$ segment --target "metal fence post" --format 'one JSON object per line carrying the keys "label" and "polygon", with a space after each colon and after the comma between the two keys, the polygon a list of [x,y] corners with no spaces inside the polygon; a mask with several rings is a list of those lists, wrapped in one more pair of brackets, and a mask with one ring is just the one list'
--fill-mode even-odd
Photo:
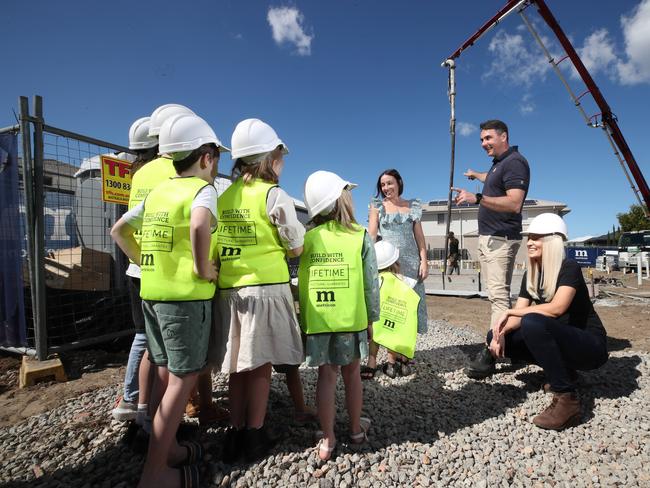
{"label": "metal fence post", "polygon": [[34,96],[34,111],[35,115],[34,126],[34,211],[35,218],[34,237],[34,260],[36,264],[35,275],[36,301],[33,307],[38,310],[35,328],[35,337],[37,356],[39,360],[46,360],[48,355],[47,338],[46,286],[45,279],[45,239],[44,216],[44,178],[43,109],[42,96]]}
{"label": "metal fence post", "polygon": [[32,155],[31,148],[31,119],[29,115],[29,105],[27,97],[19,96],[20,116],[20,129],[22,141],[22,165],[23,187],[25,207],[25,228],[27,236],[28,245],[27,252],[31,300],[32,306],[34,326],[35,331],[37,330],[38,318],[37,295],[36,278],[36,270],[38,265],[35,259],[34,218],[33,185]]}

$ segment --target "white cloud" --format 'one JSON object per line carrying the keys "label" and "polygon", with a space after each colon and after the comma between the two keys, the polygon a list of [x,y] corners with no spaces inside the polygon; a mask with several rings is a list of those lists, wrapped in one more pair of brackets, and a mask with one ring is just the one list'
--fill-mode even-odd
{"label": "white cloud", "polygon": [[643,0],[629,16],[622,16],[621,21],[625,43],[625,52],[628,59],[625,61],[619,61],[617,65],[618,75],[622,84],[627,84],[650,83],[650,0]]}
{"label": "white cloud", "polygon": [[487,78],[497,78],[502,81],[510,84],[530,87],[534,81],[545,78],[549,65],[539,48],[533,45],[534,41],[525,41],[521,34],[510,34],[505,31],[499,31],[492,39],[488,47],[489,52],[495,55],[489,69],[482,77]]}
{"label": "white cloud", "polygon": [[[588,71],[594,76],[601,72],[613,81],[625,85],[650,83],[650,0],[640,0],[639,4],[628,14],[620,18],[624,43],[624,49],[617,45],[608,29],[600,28],[591,33],[576,50]],[[510,85],[530,88],[535,81],[544,79],[550,67],[539,47],[530,36],[524,33],[522,26],[517,26],[515,35],[501,30],[492,38],[488,48],[493,57],[490,67],[482,78],[494,78]],[[542,40],[555,60],[562,58],[565,54],[552,52],[558,48],[557,42],[542,35]],[[522,114],[531,113],[535,108],[529,95],[525,95],[519,107]],[[573,79],[579,78],[578,73],[568,60],[559,66],[564,70],[569,70]]]}
{"label": "white cloud", "polygon": [[457,128],[460,135],[466,137],[471,135],[477,131],[478,127],[474,124],[466,122],[458,122],[457,124]]}
{"label": "white cloud", "polygon": [[[614,66],[617,58],[614,45],[607,29],[601,28],[590,35],[586,38],[581,48],[576,49],[583,63],[589,72],[594,75],[601,71],[608,73],[612,79],[616,75]],[[572,71],[574,79],[579,77],[575,69]]]}
{"label": "white cloud", "polygon": [[304,16],[297,8],[291,7],[270,7],[267,16],[268,22],[272,29],[273,40],[279,45],[286,43],[292,44],[295,48],[295,53],[302,56],[309,56],[311,53],[311,42],[314,36],[305,34],[304,24]]}
{"label": "white cloud", "polygon": [[530,93],[526,93],[522,99],[519,105],[519,110],[522,115],[526,115],[531,113],[535,111],[536,106],[534,102]]}

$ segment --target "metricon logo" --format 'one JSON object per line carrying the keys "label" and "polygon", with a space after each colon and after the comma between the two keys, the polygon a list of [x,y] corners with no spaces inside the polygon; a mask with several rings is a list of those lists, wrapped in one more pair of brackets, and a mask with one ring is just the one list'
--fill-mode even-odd
{"label": "metricon logo", "polygon": [[154,255],[152,254],[141,254],[141,266],[154,266]]}
{"label": "metricon logo", "polygon": [[588,253],[587,250],[575,250],[575,257],[578,258],[586,258],[588,257]]}
{"label": "metricon logo", "polygon": [[240,256],[241,254],[241,248],[231,247],[223,247],[222,250],[221,255],[222,257],[229,256]]}
{"label": "metricon logo", "polygon": [[395,322],[387,319],[385,319],[383,326],[392,329],[396,328],[395,327]]}
{"label": "metricon logo", "polygon": [[335,295],[334,291],[317,291],[316,294],[316,301],[319,302],[335,302]]}

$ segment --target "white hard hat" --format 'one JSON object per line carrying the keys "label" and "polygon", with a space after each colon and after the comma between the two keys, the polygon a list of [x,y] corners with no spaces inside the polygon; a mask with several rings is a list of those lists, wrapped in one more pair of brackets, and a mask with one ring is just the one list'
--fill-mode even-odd
{"label": "white hard hat", "polygon": [[333,172],[320,170],[311,174],[306,180],[304,190],[304,200],[308,211],[308,215],[310,219],[319,214],[326,214],[332,211],[336,202],[345,188],[351,189],[357,186],[357,185],[343,179]]}
{"label": "white hard hat", "polygon": [[223,147],[221,142],[207,122],[196,115],[178,114],[165,120],[160,130],[159,139],[159,151],[161,154],[170,153],[188,153],[196,149],[205,144],[213,143],[217,145],[220,151],[228,151],[228,148]]}
{"label": "white hard hat", "polygon": [[129,149],[134,150],[141,150],[155,147],[158,143],[157,138],[149,135],[150,123],[150,117],[143,117],[136,120],[131,126],[129,132]]}
{"label": "white hard hat", "polygon": [[385,269],[397,261],[399,257],[399,250],[391,243],[385,240],[382,240],[374,244],[375,251],[377,260],[377,265],[379,270]]}
{"label": "white hard hat", "polygon": [[175,115],[182,114],[186,114],[195,115],[193,111],[187,107],[179,104],[167,104],[157,107],[151,115],[149,134],[151,136],[158,136],[160,132],[160,129],[165,120]]}
{"label": "white hard hat", "polygon": [[238,123],[232,135],[231,141],[232,153],[232,158],[236,159],[254,155],[267,153],[275,149],[281,144],[283,147],[283,154],[287,154],[288,150],[287,146],[278,136],[273,128],[261,120],[254,118],[249,118]]}
{"label": "white hard hat", "polygon": [[531,222],[528,228],[522,235],[527,235],[531,234],[540,235],[551,235],[556,234],[561,236],[566,241],[568,237],[568,230],[565,222],[559,215],[552,213],[542,213],[534,218]]}

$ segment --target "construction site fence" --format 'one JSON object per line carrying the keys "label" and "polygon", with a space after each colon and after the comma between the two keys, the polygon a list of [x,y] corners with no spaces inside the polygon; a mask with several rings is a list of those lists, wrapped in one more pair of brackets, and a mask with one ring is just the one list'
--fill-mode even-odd
{"label": "construction site fence", "polygon": [[128,149],[119,145],[47,125],[44,119],[41,97],[34,97],[34,113],[30,115],[27,97],[20,97],[20,123],[0,130],[0,134],[15,134],[18,139],[18,196],[16,232],[6,232],[7,219],[2,220],[3,235],[11,235],[16,241],[9,244],[20,251],[21,258],[16,264],[22,277],[22,285],[17,302],[23,309],[6,327],[15,326],[24,328],[11,341],[0,336],[2,347],[36,355],[41,361],[55,353],[113,340],[134,333],[125,270],[129,263],[110,237],[110,228],[128,208],[124,205],[102,201],[102,177],[100,157],[104,155],[132,160]]}

